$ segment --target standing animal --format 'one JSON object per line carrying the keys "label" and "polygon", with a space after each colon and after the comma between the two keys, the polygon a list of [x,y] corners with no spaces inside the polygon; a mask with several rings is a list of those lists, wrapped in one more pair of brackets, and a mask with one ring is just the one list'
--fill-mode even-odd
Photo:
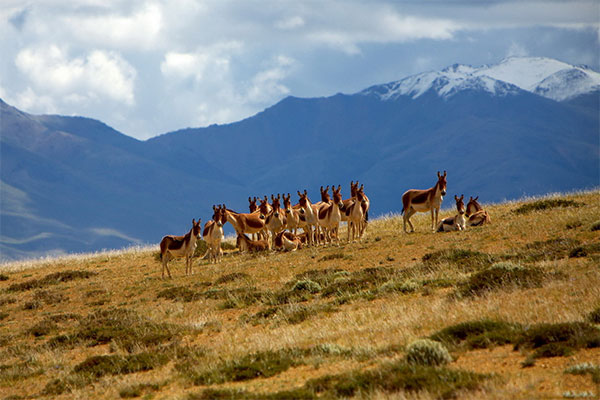
{"label": "standing animal", "polygon": [[448,217],[440,221],[437,227],[436,231],[439,232],[460,231],[466,229],[465,208],[463,200],[465,195],[461,195],[460,198],[455,195],[456,206],[458,214],[452,217]]}
{"label": "standing animal", "polygon": [[308,232],[308,246],[312,246],[314,244],[318,245],[320,241],[318,218],[319,207],[311,203],[307,195],[307,191],[305,189],[303,193],[297,191],[299,198],[299,203],[301,208],[301,212],[304,216],[307,224],[306,229],[307,234]]}
{"label": "standing animal", "polygon": [[192,272],[192,257],[196,248],[197,242],[201,237],[201,221],[199,218],[197,222],[193,218],[192,227],[188,233],[183,236],[168,235],[163,237],[160,243],[161,258],[162,264],[162,278],[164,279],[165,268],[170,279],[172,276],[168,267],[168,262],[173,258],[185,257],[186,265],[186,275],[191,274]]}
{"label": "standing animal", "polygon": [[203,258],[209,255],[209,260],[215,263],[219,262],[222,258],[223,252],[221,247],[221,243],[224,237],[223,226],[227,221],[225,210],[222,206],[217,207],[213,205],[213,214],[212,219],[205,224],[202,235],[203,239],[207,244],[207,251]]}
{"label": "standing animal", "polygon": [[299,204],[292,206],[291,203],[291,195],[288,193],[287,197],[283,194],[283,201],[286,219],[287,224],[286,225],[287,229],[291,231],[296,234],[298,229],[301,228],[306,232],[306,221],[305,217],[301,213]]}
{"label": "standing animal", "polygon": [[274,240],[275,236],[281,231],[285,229],[287,221],[285,213],[281,209],[280,203],[281,197],[279,193],[277,197],[271,196],[271,201],[272,209],[270,213],[266,216],[265,225],[268,230],[271,234],[271,240]]}
{"label": "standing animal", "polygon": [[350,202],[344,205],[345,213],[348,222],[347,233],[347,238],[348,242],[356,240],[355,238],[361,239],[361,228],[364,221],[364,208],[363,204],[365,200],[364,194],[361,189],[357,189]]}
{"label": "standing animal", "polygon": [[425,212],[430,211],[432,221],[431,225],[434,232],[438,222],[439,212],[443,199],[446,193],[447,179],[446,181],[447,174],[445,170],[442,176],[439,171],[437,173],[438,179],[437,183],[431,188],[425,190],[411,189],[405,192],[402,196],[402,200],[403,208],[401,213],[404,214],[403,221],[404,232],[408,233],[406,228],[407,222],[410,226],[412,232],[414,232],[414,227],[409,218],[417,212]]}
{"label": "standing animal", "polygon": [[267,251],[270,249],[269,244],[267,240],[251,240],[247,235],[242,233],[238,233],[237,237],[236,244],[239,248],[241,253],[248,252],[256,252]]}
{"label": "standing animal", "polygon": [[469,220],[467,222],[469,226],[477,226],[486,224],[491,223],[491,219],[488,213],[478,202],[478,196],[474,198],[472,196],[467,204],[466,211],[466,216]]}
{"label": "standing animal", "polygon": [[330,198],[327,189],[322,193],[323,204],[318,211],[318,222],[320,227],[322,228],[326,243],[332,243],[334,236],[339,244],[339,237],[337,233],[341,219],[341,212],[340,210],[343,206],[341,191],[341,187],[339,184],[337,190],[333,184],[332,186],[333,202]]}

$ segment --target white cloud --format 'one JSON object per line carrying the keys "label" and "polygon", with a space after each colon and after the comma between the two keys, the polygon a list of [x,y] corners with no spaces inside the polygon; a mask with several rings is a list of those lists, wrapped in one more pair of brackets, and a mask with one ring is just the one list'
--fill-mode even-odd
{"label": "white cloud", "polygon": [[515,42],[512,42],[507,52],[506,56],[509,57],[517,56],[518,57],[524,56],[528,56],[529,54],[525,47]]}
{"label": "white cloud", "polygon": [[278,21],[275,25],[276,28],[284,30],[291,30],[299,28],[304,26],[306,24],[305,23],[304,19],[300,16],[294,16],[292,17],[286,18]]}
{"label": "white cloud", "polygon": [[20,72],[27,76],[36,91],[44,93],[49,96],[72,96],[77,95],[79,99],[83,98],[91,100],[110,100],[130,105],[134,105],[134,83],[136,76],[136,70],[116,53],[97,50],[92,51],[84,57],[69,58],[67,52],[55,45],[45,48],[27,48],[19,52],[16,58],[15,63]]}

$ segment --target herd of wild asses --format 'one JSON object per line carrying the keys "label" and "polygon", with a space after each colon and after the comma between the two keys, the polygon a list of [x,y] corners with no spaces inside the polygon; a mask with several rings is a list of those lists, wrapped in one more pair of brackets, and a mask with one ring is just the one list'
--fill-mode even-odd
{"label": "herd of wild asses", "polygon": [[[236,231],[237,239],[236,245],[241,252],[254,252],[272,250],[294,251],[305,246],[315,246],[340,242],[338,231],[341,222],[347,221],[347,242],[361,240],[367,227],[370,201],[364,191],[364,185],[351,181],[350,186],[351,197],[343,201],[340,185],[331,187],[331,197],[329,193],[330,187],[321,187],[321,200],[313,204],[305,191],[298,191],[298,203],[292,206],[290,194],[271,195],[270,202],[266,195],[263,199],[248,197],[250,213],[239,213],[227,208],[225,204],[213,205],[213,216],[202,228],[200,219],[192,221],[192,227],[188,233],[182,236],[166,235],[160,242],[163,278],[166,271],[171,278],[168,262],[171,258],[184,257],[186,264],[186,275],[192,273],[192,256],[196,248],[197,240],[204,240],[208,246],[205,256],[215,263],[220,261],[223,253],[221,243],[224,238],[223,225],[229,222]],[[431,227],[434,232],[445,232],[465,229],[467,225],[472,226],[482,225],[491,222],[490,216],[478,202],[478,197],[471,197],[466,207],[463,201],[465,195],[455,196],[457,214],[438,221],[439,210],[446,191],[446,170],[443,174],[437,173],[438,180],[434,186],[425,190],[412,189],[405,192],[402,196],[403,229],[408,233],[406,226],[408,222],[412,233],[414,227],[409,218],[418,212],[431,212]]]}

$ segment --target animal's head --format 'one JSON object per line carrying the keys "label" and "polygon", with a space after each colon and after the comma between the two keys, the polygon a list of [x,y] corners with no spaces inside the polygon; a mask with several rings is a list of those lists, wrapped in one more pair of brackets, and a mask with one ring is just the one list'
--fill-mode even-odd
{"label": "animal's head", "polygon": [[269,205],[268,200],[266,196],[264,196],[264,198],[260,200],[260,204],[258,208],[260,213],[260,216],[258,216],[262,219],[265,219],[269,211]]}
{"label": "animal's head", "polygon": [[325,203],[329,203],[330,199],[328,192],[329,190],[329,185],[325,188],[324,189],[322,185],[320,189],[321,193],[321,201]]}
{"label": "animal's head", "polygon": [[201,226],[201,219],[198,219],[197,223],[194,218],[192,222],[193,223],[192,232],[193,236],[197,238],[197,239],[201,239],[201,235],[202,231]]}
{"label": "animal's head", "polygon": [[291,197],[289,193],[288,193],[286,198],[285,194],[281,197],[283,197],[283,203],[286,214],[290,214],[292,210],[291,209]]}
{"label": "animal's head", "polygon": [[302,193],[299,191],[297,192],[299,197],[299,203],[302,208],[306,208],[308,204],[309,200],[308,198],[306,189],[305,188],[304,193]]}
{"label": "animal's head", "polygon": [[474,198],[470,197],[469,201],[467,204],[466,208],[466,212],[467,216],[474,214],[474,213],[483,209],[479,202],[478,201],[478,196]]}
{"label": "animal's head", "polygon": [[350,189],[351,197],[356,197],[356,194],[358,190],[358,180],[355,184],[352,180],[350,183]]}
{"label": "animal's head", "polygon": [[339,208],[343,208],[343,204],[341,190],[341,185],[338,185],[337,190],[332,184],[333,202],[338,205]]}
{"label": "animal's head", "polygon": [[220,205],[219,209],[220,213],[220,219],[221,225],[219,226],[223,226],[227,221],[227,213],[225,205],[223,204],[224,205]]}
{"label": "animal's head", "polygon": [[280,209],[281,205],[280,204],[281,196],[279,193],[277,197],[273,197],[275,196],[271,195],[271,200],[272,200],[271,204],[273,209],[273,215],[277,218],[279,218],[279,216],[281,208]]}
{"label": "animal's head", "polygon": [[248,198],[249,204],[249,209],[251,213],[256,211],[258,208],[257,203],[256,205],[257,199],[256,197],[252,198],[250,197]]}
{"label": "animal's head", "polygon": [[439,171],[437,172],[438,180],[437,185],[440,191],[442,196],[445,196],[446,192],[447,181],[446,178],[447,174],[445,170],[442,176]]}
{"label": "animal's head", "polygon": [[222,220],[222,215],[224,214],[220,206],[218,207],[214,205],[213,206],[213,211],[212,220],[218,225],[216,226],[221,226],[223,225]]}
{"label": "animal's head", "polygon": [[454,198],[455,198],[457,210],[460,215],[465,214],[465,206],[463,201],[464,197],[464,195],[461,195],[461,197],[459,197],[455,195]]}

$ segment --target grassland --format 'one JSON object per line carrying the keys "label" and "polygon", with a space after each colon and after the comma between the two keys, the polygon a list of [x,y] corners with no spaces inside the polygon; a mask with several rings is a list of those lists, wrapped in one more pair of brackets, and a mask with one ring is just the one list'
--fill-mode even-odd
{"label": "grassland", "polygon": [[172,262],[173,280],[161,280],[157,249],[151,248],[0,266],[0,399],[41,398],[271,399],[356,398],[395,399],[467,398],[510,399],[598,397],[600,385],[600,191],[488,206],[493,224],[456,233],[429,233],[429,215],[413,216],[417,233],[403,234],[401,217],[392,216],[371,221],[364,241],[267,255],[241,255],[235,250],[226,250],[223,262],[217,265],[195,258],[193,275],[185,277],[183,260]]}

